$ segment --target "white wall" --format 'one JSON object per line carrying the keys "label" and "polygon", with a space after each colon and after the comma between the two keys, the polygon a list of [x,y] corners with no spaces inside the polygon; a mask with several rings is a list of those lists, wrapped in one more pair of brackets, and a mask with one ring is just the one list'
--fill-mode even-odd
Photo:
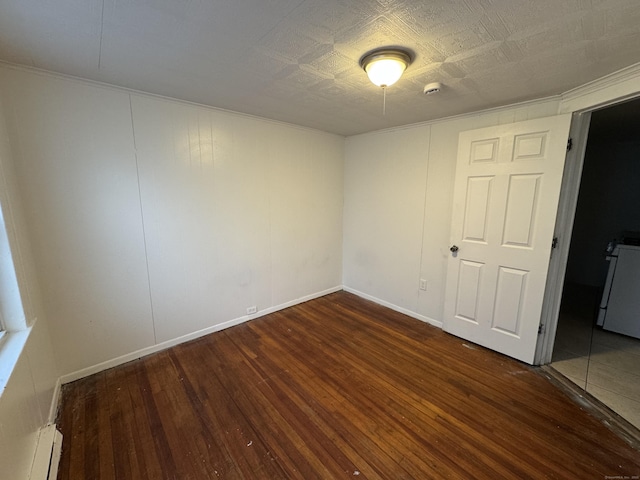
{"label": "white wall", "polygon": [[267,308],[341,285],[342,199],[342,138],[268,122],[263,120],[134,95],[132,103],[151,292],[157,341],[161,342],[245,315],[247,307]]}
{"label": "white wall", "polygon": [[6,99],[8,128],[18,166],[17,172],[57,362],[63,376],[203,329],[245,317],[249,305],[264,310],[341,285],[343,139],[337,136],[263,120],[28,71],[0,67],[0,83]]}
{"label": "white wall", "polygon": [[4,120],[2,98],[0,98],[0,202],[21,295],[20,316],[25,315],[28,324],[32,324],[32,330],[24,349],[0,398],[0,479],[16,479],[27,478],[31,468],[39,428],[48,422],[50,408],[58,375],[49,334],[47,319],[39,299],[39,291],[29,241],[22,214],[19,191],[14,172],[13,157]]}
{"label": "white wall", "polygon": [[[345,146],[345,186],[343,282],[346,288],[373,298],[392,307],[441,326],[444,304],[444,290],[449,243],[449,236],[458,136],[461,131],[555,115],[558,109],[558,102],[547,100],[447,120],[361,135],[347,138]],[[418,290],[420,278],[427,280],[427,291]]]}
{"label": "white wall", "polygon": [[347,138],[345,156],[344,260],[343,280],[345,285],[373,297],[387,301],[415,312],[417,308],[416,288],[420,272],[420,259],[427,173],[430,126],[422,126],[413,128],[387,131]]}
{"label": "white wall", "polygon": [[16,160],[17,174],[24,201],[26,217],[43,295],[44,307],[49,319],[56,358],[62,375],[153,344],[153,329],[148,289],[144,245],[129,100],[128,95],[111,90],[20,71],[2,69],[0,75],[8,108],[7,122]]}

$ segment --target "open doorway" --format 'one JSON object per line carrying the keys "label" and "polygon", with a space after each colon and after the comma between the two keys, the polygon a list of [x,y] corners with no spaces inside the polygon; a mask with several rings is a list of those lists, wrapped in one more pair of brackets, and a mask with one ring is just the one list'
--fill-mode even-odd
{"label": "open doorway", "polygon": [[[617,327],[621,319],[620,309],[600,310],[604,292],[605,307],[612,291],[607,279],[611,264],[617,262],[618,244],[640,259],[640,100],[635,100],[596,111],[592,113],[576,210],[551,365],[558,371],[640,429],[640,335],[631,330]],[[627,299],[622,310],[631,311],[630,320],[625,319],[623,323],[637,323],[640,332],[640,268],[628,268],[628,278],[613,284]]]}

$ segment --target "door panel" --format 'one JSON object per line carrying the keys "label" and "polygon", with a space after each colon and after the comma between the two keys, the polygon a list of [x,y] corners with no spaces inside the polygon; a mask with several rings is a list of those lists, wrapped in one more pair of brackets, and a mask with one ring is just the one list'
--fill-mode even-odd
{"label": "door panel", "polygon": [[522,313],[523,298],[526,291],[526,280],[529,272],[512,268],[504,267],[499,267],[498,274],[498,279],[496,289],[496,302],[495,313],[493,319],[492,328],[519,337]]}
{"label": "door panel", "polygon": [[509,185],[506,205],[507,209],[503,231],[503,238],[502,245],[506,247],[533,248],[532,242],[535,231],[536,212],[538,203],[540,186],[542,175],[538,174],[529,174],[525,175],[512,175],[509,179]]}
{"label": "door panel", "polygon": [[486,243],[486,235],[489,204],[493,177],[477,177],[468,179],[466,204],[464,222],[464,231],[463,238],[467,241]]}
{"label": "door panel", "polygon": [[458,292],[456,308],[456,316],[461,319],[477,324],[478,295],[480,290],[480,282],[483,264],[476,262],[466,261],[462,261],[460,267],[460,272],[457,292]]}
{"label": "door panel", "polygon": [[514,138],[514,152],[513,159],[514,161],[544,159],[547,152],[546,149],[547,146],[548,132],[536,132],[531,134],[516,135]]}
{"label": "door panel", "polygon": [[470,164],[479,163],[496,163],[498,155],[499,138],[494,138],[492,139],[488,139],[471,142],[471,152],[469,158]]}
{"label": "door panel", "polygon": [[444,330],[529,363],[533,363],[560,188],[570,121],[569,114],[513,124],[462,132],[459,141],[451,236],[451,242],[460,249],[449,257],[445,303]]}

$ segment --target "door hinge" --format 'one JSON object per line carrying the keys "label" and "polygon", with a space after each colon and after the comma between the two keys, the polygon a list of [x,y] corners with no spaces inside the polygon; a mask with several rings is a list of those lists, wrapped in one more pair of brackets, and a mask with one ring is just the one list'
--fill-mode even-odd
{"label": "door hinge", "polygon": [[556,249],[558,245],[558,237],[554,237],[552,241],[552,249]]}
{"label": "door hinge", "polygon": [[568,138],[567,147],[567,152],[571,150],[573,145],[572,138]]}
{"label": "door hinge", "polygon": [[544,324],[540,324],[538,330],[538,335],[544,334],[545,330],[545,326]]}

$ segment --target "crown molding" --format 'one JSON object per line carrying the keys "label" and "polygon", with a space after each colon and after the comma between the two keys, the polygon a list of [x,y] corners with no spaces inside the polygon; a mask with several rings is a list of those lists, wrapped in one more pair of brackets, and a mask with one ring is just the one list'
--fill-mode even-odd
{"label": "crown molding", "polygon": [[587,111],[593,110],[636,97],[640,96],[640,63],[638,63],[568,91],[562,94],[559,110],[559,113],[569,113]]}

